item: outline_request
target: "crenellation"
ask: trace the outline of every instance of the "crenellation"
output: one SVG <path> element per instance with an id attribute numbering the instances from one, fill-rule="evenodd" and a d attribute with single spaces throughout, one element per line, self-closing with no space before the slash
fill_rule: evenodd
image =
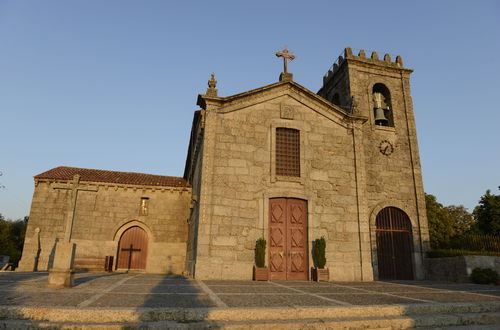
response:
<path id="1" fill-rule="evenodd" d="M 345 58 L 349 58 L 353 57 L 353 52 L 351 47 L 346 47 L 344 50 L 344 56 Z"/>
<path id="2" fill-rule="evenodd" d="M 357 61 L 363 62 L 369 64 L 375 64 L 381 66 L 388 66 L 392 68 L 396 68 L 403 69 L 403 61 L 401 56 L 397 55 L 394 62 L 392 60 L 392 56 L 386 52 L 382 60 L 379 57 L 378 52 L 372 50 L 370 58 L 366 58 L 366 52 L 363 48 L 358 51 L 358 55 L 353 54 L 352 48 L 346 47 L 344 50 L 344 56 L 339 56 L 328 71 L 323 78 L 323 86 L 327 85 L 330 80 L 337 74 L 340 74 L 341 70 L 340 69 L 344 63 L 347 63 L 352 60 Z"/>
<path id="3" fill-rule="evenodd" d="M 403 67 L 403 62 L 402 57 L 398 55 L 397 57 L 396 55 L 396 63 L 401 67 Z"/>

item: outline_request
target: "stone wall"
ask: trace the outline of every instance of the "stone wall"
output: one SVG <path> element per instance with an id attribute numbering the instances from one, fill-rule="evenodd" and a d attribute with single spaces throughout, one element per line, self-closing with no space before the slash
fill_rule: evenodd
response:
<path id="1" fill-rule="evenodd" d="M 268 238 L 268 209 L 269 197 L 291 197 L 305 199 L 308 203 L 308 252 L 313 239 L 323 236 L 327 239 L 327 262 L 332 280 L 361 280 L 360 245 L 359 239 L 354 146 L 352 129 L 344 122 L 342 114 L 332 111 L 319 101 L 312 100 L 299 90 L 285 85 L 258 95 L 258 100 L 236 100 L 219 108 L 207 109 L 205 125 L 203 166 L 198 237 L 198 248 L 196 264 L 196 277 L 204 279 L 251 279 L 255 241 L 260 237 Z M 276 177 L 274 169 L 274 137 L 277 126 L 299 129 L 301 137 L 301 178 Z M 363 239 L 369 253 L 368 224 L 366 220 Z M 364 265 L 370 268 L 369 257 Z M 284 108 L 286 108 L 286 118 L 282 118 Z M 313 266 L 310 258 L 308 266 Z"/>
<path id="2" fill-rule="evenodd" d="M 79 191 L 77 200 L 72 237 L 72 241 L 76 243 L 75 266 L 82 269 L 101 270 L 105 256 L 113 256 L 116 262 L 117 253 L 120 236 L 126 228 L 136 225 L 146 230 L 149 242 L 146 271 L 154 273 L 171 273 L 180 274 L 184 269 L 187 234 L 187 223 L 191 194 L 191 188 L 152 187 L 89 182 L 81 182 L 93 187 L 97 187 L 97 192 L 89 191 Z M 19 270 L 29 270 L 36 253 L 38 236 L 40 249 L 38 263 L 38 270 L 47 270 L 53 261 L 55 242 L 64 238 L 67 212 L 71 210 L 71 191 L 62 189 L 53 189 L 58 185 L 69 183 L 65 181 L 56 182 L 48 180 L 37 180 L 27 230 L 23 255 Z M 149 198 L 148 215 L 140 215 L 140 202 L 142 197 Z"/>
<path id="3" fill-rule="evenodd" d="M 189 219 L 189 228 L 187 245 L 186 262 L 185 270 L 190 276 L 194 276 L 198 245 L 199 223 L 200 203 L 202 166 L 203 146 L 203 137 L 200 130 L 199 135 L 199 140 L 198 147 L 193 155 L 195 164 L 200 164 L 193 168 L 190 179 L 192 186 L 192 200 L 191 211 Z"/>
<path id="4" fill-rule="evenodd" d="M 474 268 L 488 268 L 493 269 L 500 273 L 500 257 L 490 256 L 472 256 L 463 256 L 439 258 L 430 258 L 426 259 L 427 272 L 426 276 L 428 280 L 439 281 L 466 282 L 470 282 L 470 276 Z"/>

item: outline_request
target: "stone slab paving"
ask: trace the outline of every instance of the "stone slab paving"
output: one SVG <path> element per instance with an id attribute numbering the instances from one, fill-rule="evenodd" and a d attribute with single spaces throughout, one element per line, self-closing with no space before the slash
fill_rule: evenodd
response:
<path id="1" fill-rule="evenodd" d="M 2 272 L 0 276 L 0 305 L 7 306 L 103 308 L 138 308 L 142 307 L 165 308 L 196 308 L 267 307 L 296 307 L 384 305 L 495 301 L 500 301 L 500 286 L 430 282 L 426 281 L 366 282 L 351 282 L 319 283 L 303 281 L 272 281 L 266 282 L 244 281 L 198 281 L 178 276 L 107 273 L 79 273 L 75 275 L 75 287 L 67 289 L 50 289 L 46 287 L 48 273 L 42 273 Z"/>

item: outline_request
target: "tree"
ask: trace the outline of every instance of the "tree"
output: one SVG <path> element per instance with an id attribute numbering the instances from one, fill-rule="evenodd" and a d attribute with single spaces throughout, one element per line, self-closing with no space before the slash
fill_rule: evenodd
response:
<path id="1" fill-rule="evenodd" d="M 473 227 L 475 226 L 476 222 L 472 214 L 462 205 L 457 206 L 453 205 L 444 207 L 449 216 L 453 227 L 453 236 L 460 236 L 470 232 Z"/>
<path id="2" fill-rule="evenodd" d="M 21 257 L 28 217 L 24 217 L 24 219 L 19 219 L 15 221 L 7 220 L 0 214 L 0 253 L 5 254 L 10 256 L 10 262 L 16 266 Z"/>
<path id="3" fill-rule="evenodd" d="M 463 205 L 456 206 L 454 205 L 444 206 L 437 201 L 436 197 L 430 194 L 426 194 L 425 196 L 431 247 L 435 249 L 444 248 L 448 248 L 452 239 L 463 235 L 470 232 L 471 228 L 475 226 L 475 220 L 474 218 Z"/>
<path id="4" fill-rule="evenodd" d="M 478 205 L 474 210 L 473 214 L 477 222 L 477 228 L 482 234 L 489 235 L 500 236 L 500 195 L 491 194 L 491 190 L 487 190 L 485 194 L 481 198 Z"/>
<path id="5" fill-rule="evenodd" d="M 453 231 L 451 229 L 451 225 L 449 217 L 442 204 L 438 202 L 435 196 L 430 194 L 425 194 L 426 205 L 430 239 L 431 247 L 435 249 L 440 248 L 444 246 L 449 243 L 450 239 L 453 235 Z"/>

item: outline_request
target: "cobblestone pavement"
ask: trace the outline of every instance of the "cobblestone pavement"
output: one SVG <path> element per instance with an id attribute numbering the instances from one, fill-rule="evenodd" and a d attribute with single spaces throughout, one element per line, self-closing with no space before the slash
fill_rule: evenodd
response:
<path id="1" fill-rule="evenodd" d="M 79 273 L 75 275 L 75 287 L 66 289 L 47 289 L 47 273 L 35 273 L 5 272 L 0 274 L 0 305 L 5 306 L 57 307 L 128 308 L 151 307 L 159 308 L 182 307 L 194 308 L 199 307 L 289 307 L 412 304 L 495 301 L 500 301 L 500 287 L 485 285 L 429 282 L 425 281 L 371 282 L 339 282 L 321 283 L 301 281 L 273 281 L 265 282 L 243 281 L 225 281 L 213 280 L 201 281 L 175 276 L 140 274 L 96 273 Z"/>

